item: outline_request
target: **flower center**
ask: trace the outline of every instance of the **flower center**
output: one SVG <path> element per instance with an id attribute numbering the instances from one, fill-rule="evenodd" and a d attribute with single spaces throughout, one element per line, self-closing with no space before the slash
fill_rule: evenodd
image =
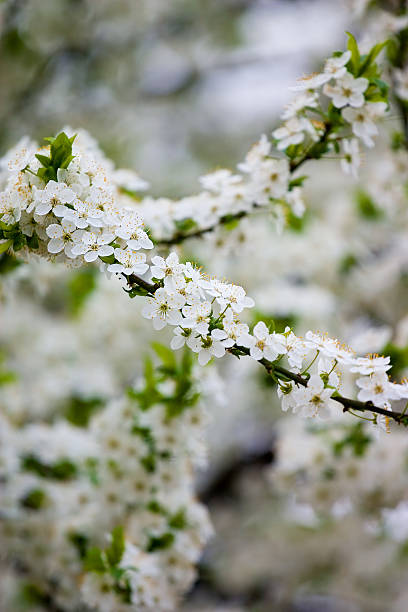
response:
<path id="1" fill-rule="evenodd" d="M 315 405 L 316 406 L 320 405 L 322 402 L 322 401 L 321 397 L 317 394 L 311 398 L 311 403 Z"/>

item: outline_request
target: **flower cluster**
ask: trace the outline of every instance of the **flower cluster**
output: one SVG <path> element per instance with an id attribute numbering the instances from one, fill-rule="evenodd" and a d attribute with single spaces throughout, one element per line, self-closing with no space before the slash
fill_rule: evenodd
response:
<path id="1" fill-rule="evenodd" d="M 129 183 L 128 170 L 124 177 L 120 171 L 115 171 L 111 162 L 105 158 L 91 137 L 83 131 L 71 136 L 72 130 L 60 133 L 48 146 L 39 148 L 27 139 L 23 140 L 1 160 L 1 173 L 0 218 L 5 241 L 3 248 L 12 245 L 16 250 L 27 246 L 57 261 L 62 261 L 74 267 L 86 262 L 96 261 L 114 264 L 113 272 L 123 271 L 127 274 L 147 271 L 146 256 L 138 251 L 154 247 L 144 229 L 142 219 L 134 207 L 118 206 L 120 187 Z"/>
<path id="2" fill-rule="evenodd" d="M 359 139 L 368 147 L 374 146 L 373 138 L 378 132 L 376 123 L 384 114 L 387 108 L 387 86 L 378 80 L 380 75 L 375 60 L 383 45 L 374 46 L 368 57 L 360 55 L 355 39 L 350 35 L 349 50 L 344 53 L 336 53 L 326 61 L 323 72 L 302 79 L 294 89 L 300 92 L 281 115 L 285 123 L 271 133 L 278 152 L 273 151 L 272 144 L 265 135 L 250 150 L 243 163 L 238 164 L 239 174 L 226 169 L 221 169 L 201 177 L 200 181 L 204 191 L 195 196 L 190 196 L 177 201 L 161 198 L 157 200 L 146 198 L 141 202 L 141 212 L 155 239 L 160 242 L 176 242 L 184 236 L 197 235 L 246 215 L 259 208 L 272 211 L 279 220 L 291 213 L 300 218 L 304 212 L 301 186 L 303 179 L 292 178 L 292 173 L 306 160 L 320 157 L 328 152 L 341 154 L 342 169 L 356 177 L 361 161 Z"/>
<path id="3" fill-rule="evenodd" d="M 295 157 L 299 155 L 297 148 L 307 141 L 315 144 L 323 138 L 328 148 L 339 154 L 341 143 L 344 153 L 342 164 L 343 170 L 356 176 L 361 162 L 358 144 L 360 139 L 367 148 L 374 146 L 373 137 L 379 133 L 375 122 L 383 116 L 387 108 L 386 88 L 378 89 L 378 70 L 373 62 L 381 50 L 383 45 L 375 45 L 367 58 L 360 55 L 355 39 L 350 34 L 349 49 L 342 54 L 336 53 L 326 61 L 323 72 L 304 77 L 293 89 L 300 92 L 281 116 L 285 121 L 284 126 L 276 130 L 273 134 L 277 142 L 278 149 L 286 150 L 290 147 L 288 154 Z M 313 113 L 319 120 L 310 117 Z"/>
<path id="4" fill-rule="evenodd" d="M 124 205 L 114 181 L 115 171 L 99 152 L 94 159 L 90 151 L 95 151 L 95 143 L 85 135 L 69 137 L 63 132 L 51 141 L 50 147 L 35 154 L 35 148 L 25 142 L 6 156 L 2 163 L 4 169 L 2 203 L 13 203 L 0 216 L 10 222 L 1 221 L 5 247 L 22 248 L 54 257 L 55 252 L 61 260 L 78 264 L 99 260 L 108 274 L 129 279 L 129 295 L 147 295 L 143 316 L 151 320 L 155 329 L 159 330 L 170 324 L 176 329 L 171 345 L 174 350 L 185 345 L 196 353 L 200 364 L 205 365 L 213 357 L 221 358 L 228 351 L 238 356 L 245 355 L 262 362 L 276 376 L 276 366 L 284 358 L 288 360 L 290 374 L 300 373 L 304 359 L 312 359 L 312 365 L 319 356 L 317 373 L 311 376 L 308 367 L 301 373 L 307 376 L 300 381 L 280 376 L 279 389 L 285 410 L 290 408 L 307 416 L 325 417 L 332 414 L 335 405 L 332 396 L 342 393 L 338 372 L 362 375 L 357 379 L 358 399 L 382 409 L 389 409 L 392 401 L 407 398 L 407 385 L 390 383 L 387 376 L 388 362 L 385 358 L 355 358 L 336 341 L 308 332 L 304 340 L 298 338 L 288 327 L 283 334 L 270 333 L 265 323 L 259 322 L 251 334 L 248 326 L 236 317 L 245 309 L 255 305 L 242 287 L 207 277 L 190 263 L 180 263 L 175 252 L 165 258 L 153 256 L 150 267 L 142 250 L 152 248 L 153 244 L 143 228 L 143 220 L 135 209 Z M 349 56 L 333 65 L 344 76 L 343 65 Z M 384 416 L 374 416 L 374 421 L 386 426 Z M 22 214 L 30 218 L 30 233 Z M 247 170 L 251 165 L 251 159 L 247 158 Z"/>
<path id="5" fill-rule="evenodd" d="M 170 350 L 162 347 L 158 350 L 166 364 L 166 375 L 147 362 L 145 373 L 124 397 L 112 401 L 91 419 L 87 428 L 79 428 L 61 420 L 52 424 L 36 423 L 14 428 L 3 416 L 0 420 L 0 464 L 2 511 L 0 526 L 3 548 L 24 570 L 21 581 L 35 584 L 39 596 L 52 595 L 53 602 L 62 610 L 85 605 L 100 610 L 147 610 L 154 611 L 176 609 L 180 595 L 189 588 L 195 577 L 195 565 L 204 545 L 213 532 L 205 509 L 194 497 L 194 466 L 203 464 L 203 433 L 207 418 L 200 398 L 202 386 L 195 377 L 192 362 L 187 353 L 179 363 Z"/>

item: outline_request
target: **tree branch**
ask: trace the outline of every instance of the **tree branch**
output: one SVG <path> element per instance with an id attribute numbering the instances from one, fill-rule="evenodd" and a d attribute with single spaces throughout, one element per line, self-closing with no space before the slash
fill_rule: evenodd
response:
<path id="1" fill-rule="evenodd" d="M 361 412 L 367 411 L 393 419 L 399 424 L 404 423 L 408 424 L 408 415 L 376 406 L 370 401 L 364 402 L 350 398 L 344 397 L 334 393 L 331 398 L 343 406 L 343 412 L 347 412 L 351 409 Z M 266 370 L 271 375 L 282 380 L 290 380 L 294 382 L 299 386 L 307 387 L 308 382 L 308 378 L 299 374 L 293 372 L 264 358 L 258 361 Z M 128 283 L 131 288 L 140 287 L 146 291 L 151 295 L 154 295 L 155 291 L 161 287 L 160 283 L 153 284 L 135 275 L 130 275 L 127 277 Z M 240 346 L 234 346 L 226 350 L 237 357 L 244 356 L 250 356 L 250 349 Z"/>
<path id="2" fill-rule="evenodd" d="M 168 239 L 154 240 L 155 245 L 160 246 L 170 246 L 179 244 L 188 239 L 201 237 L 205 234 L 213 231 L 218 227 L 246 217 L 250 215 L 252 211 L 241 211 L 235 214 L 229 214 L 221 217 L 214 223 L 204 228 L 200 228 L 191 232 L 178 232 Z M 300 159 L 290 161 L 290 173 L 293 174 L 304 163 L 310 160 L 317 159 L 322 156 L 321 149 L 321 145 L 327 143 L 331 132 L 331 127 L 329 123 L 326 123 L 322 134 L 317 142 L 313 144 L 307 152 Z M 254 203 L 253 208 L 258 209 L 267 208 Z"/>
<path id="3" fill-rule="evenodd" d="M 331 398 L 343 406 L 343 413 L 351 409 L 362 412 L 369 411 L 373 413 L 382 415 L 393 419 L 400 425 L 406 416 L 405 414 L 389 410 L 376 406 L 371 402 L 364 402 L 334 394 Z M 307 387 L 308 382 L 308 378 L 298 374 L 294 373 L 287 369 L 263 358 L 259 362 L 266 370 L 271 375 L 282 380 L 291 380 L 300 386 Z M 226 350 L 239 357 L 239 353 L 246 355 L 251 354 L 247 347 L 236 346 Z"/>

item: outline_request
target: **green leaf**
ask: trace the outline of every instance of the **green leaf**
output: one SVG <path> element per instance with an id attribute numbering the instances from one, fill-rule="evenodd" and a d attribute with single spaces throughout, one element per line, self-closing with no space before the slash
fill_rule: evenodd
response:
<path id="1" fill-rule="evenodd" d="M 36 154 L 35 156 L 45 168 L 46 168 L 52 165 L 51 159 L 48 157 L 40 154 Z"/>
<path id="2" fill-rule="evenodd" d="M 174 534 L 170 532 L 166 532 L 160 536 L 150 536 L 150 538 L 147 547 L 147 552 L 155 552 L 159 550 L 163 550 L 167 549 L 171 547 L 175 539 Z"/>
<path id="3" fill-rule="evenodd" d="M 89 540 L 88 536 L 82 533 L 78 532 L 70 532 L 67 537 L 69 542 L 71 542 L 76 549 L 81 560 L 85 558 Z"/>
<path id="4" fill-rule="evenodd" d="M 171 369 L 176 369 L 176 358 L 174 353 L 171 349 L 164 345 L 160 343 L 156 342 L 152 342 L 151 345 L 153 349 L 156 353 L 165 366 Z"/>
<path id="5" fill-rule="evenodd" d="M 104 400 L 100 397 L 96 396 L 87 398 L 82 397 L 78 395 L 74 395 L 67 400 L 67 404 L 64 407 L 64 415 L 67 421 L 78 427 L 86 427 L 94 414 L 104 406 Z"/>
<path id="6" fill-rule="evenodd" d="M 97 269 L 93 266 L 87 266 L 75 272 L 70 276 L 67 287 L 68 293 L 68 306 L 70 313 L 74 316 L 79 315 L 83 309 L 88 299 L 97 286 Z"/>
<path id="7" fill-rule="evenodd" d="M 384 41 L 384 42 L 374 45 L 370 51 L 366 56 L 363 61 L 358 72 L 358 76 L 363 76 L 366 71 L 375 60 L 379 54 L 385 47 L 388 43 L 388 40 Z"/>
<path id="8" fill-rule="evenodd" d="M 0 243 L 0 254 L 4 253 L 12 246 L 13 242 L 14 241 L 10 239 L 2 243 Z"/>
<path id="9" fill-rule="evenodd" d="M 357 42 L 353 34 L 346 32 L 348 39 L 347 49 L 351 52 L 351 57 L 350 61 L 353 74 L 357 76 L 358 72 L 360 61 L 360 53 L 358 47 Z"/>
<path id="10" fill-rule="evenodd" d="M 347 254 L 346 254 L 340 262 L 339 269 L 340 274 L 342 275 L 346 275 L 350 273 L 355 267 L 358 263 L 358 261 L 355 255 L 351 253 Z"/>
<path id="11" fill-rule="evenodd" d="M 116 526 L 112 531 L 112 541 L 110 547 L 106 549 L 106 555 L 108 562 L 111 567 L 118 565 L 122 558 L 125 548 L 125 541 L 123 527 L 121 526 Z"/>
<path id="12" fill-rule="evenodd" d="M 37 158 L 44 166 L 37 171 L 37 176 L 42 179 L 46 183 L 51 180 L 57 180 L 57 172 L 59 168 L 66 169 L 69 165 L 73 158 L 72 151 L 72 144 L 76 136 L 69 138 L 64 132 L 60 132 L 55 138 L 51 137 L 43 139 L 50 143 L 50 158 L 40 154 L 36 155 Z"/>
<path id="13" fill-rule="evenodd" d="M 16 373 L 11 371 L 0 371 L 0 387 L 9 384 L 16 382 L 18 378 Z"/>
<path id="14" fill-rule="evenodd" d="M 187 521 L 184 509 L 181 509 L 175 514 L 171 517 L 168 523 L 170 528 L 174 529 L 179 530 L 185 529 L 187 525 Z"/>
<path id="15" fill-rule="evenodd" d="M 26 508 L 32 510 L 37 510 L 41 509 L 45 505 L 46 501 L 46 494 L 42 489 L 36 488 L 30 490 L 23 498 L 21 501 L 21 505 Z"/>
<path id="16" fill-rule="evenodd" d="M 144 360 L 144 376 L 146 384 L 146 388 L 147 390 L 151 388 L 154 389 L 156 384 L 155 382 L 155 378 L 154 367 L 152 359 L 150 357 L 146 356 Z"/>
<path id="17" fill-rule="evenodd" d="M 71 154 L 72 155 L 67 156 L 62 163 L 61 162 L 60 168 L 65 169 L 69 166 L 70 162 L 74 159 L 75 156 Z"/>
<path id="18" fill-rule="evenodd" d="M 112 264 L 115 262 L 115 258 L 114 254 L 110 254 L 112 255 L 101 257 L 100 256 L 101 261 L 102 261 L 106 264 Z"/>
<path id="19" fill-rule="evenodd" d="M 150 473 L 154 473 L 156 469 L 156 456 L 152 453 L 151 453 L 140 459 L 142 460 L 139 461 L 146 471 Z"/>
<path id="20" fill-rule="evenodd" d="M 341 456 L 345 448 L 349 447 L 353 451 L 354 455 L 359 457 L 363 456 L 368 446 L 372 442 L 372 437 L 366 434 L 364 430 L 361 421 L 351 427 L 343 439 L 336 441 L 333 445 L 333 451 L 336 456 Z"/>
<path id="21" fill-rule="evenodd" d="M 166 516 L 167 513 L 165 508 L 156 500 L 151 500 L 147 505 L 147 509 L 151 512 L 155 514 L 159 514 L 165 516 Z"/>
<path id="22" fill-rule="evenodd" d="M 51 144 L 51 156 L 52 164 L 55 169 L 62 167 L 66 159 L 72 155 L 72 144 L 70 140 L 64 132 L 60 132 Z"/>
<path id="23" fill-rule="evenodd" d="M 22 462 L 22 469 L 31 472 L 36 473 L 39 477 L 48 478 L 61 481 L 66 481 L 74 478 L 77 474 L 77 467 L 71 460 L 62 458 L 51 465 L 43 462 L 34 455 L 30 454 L 23 457 Z"/>
<path id="24" fill-rule="evenodd" d="M 197 223 L 191 218 L 186 218 L 184 219 L 175 221 L 175 225 L 179 232 L 184 233 L 189 231 L 197 227 Z"/>
<path id="25" fill-rule="evenodd" d="M 383 211 L 379 208 L 377 206 L 371 197 L 365 191 L 359 190 L 356 196 L 357 209 L 361 216 L 368 220 L 373 221 L 380 219 L 383 215 Z"/>
<path id="26" fill-rule="evenodd" d="M 0 275 L 5 275 L 15 270 L 18 266 L 22 265 L 22 261 L 19 260 L 9 253 L 5 253 L 0 256 Z"/>
<path id="27" fill-rule="evenodd" d="M 388 343 L 383 349 L 383 354 L 390 356 L 391 369 L 389 373 L 390 373 L 393 378 L 401 376 L 406 368 L 408 367 L 408 345 L 404 346 L 399 346 L 392 343 Z"/>
<path id="28" fill-rule="evenodd" d="M 0 229 L 5 231 L 9 231 L 16 227 L 16 224 L 12 225 L 4 223 L 6 222 L 0 221 Z M 1 217 L 1 213 L 0 215 Z"/>
<path id="29" fill-rule="evenodd" d="M 39 243 L 38 238 L 36 232 L 33 232 L 33 235 L 30 237 L 26 237 L 26 242 L 30 249 L 34 249 L 34 250 L 39 248 Z"/>
<path id="30" fill-rule="evenodd" d="M 102 552 L 99 548 L 95 547 L 87 549 L 84 562 L 84 569 L 87 571 L 91 571 L 99 573 L 103 573 L 107 570 L 103 559 Z"/>
<path id="31" fill-rule="evenodd" d="M 298 186 L 302 186 L 304 182 L 308 177 L 307 175 L 302 175 L 302 176 L 294 178 L 289 183 L 289 190 L 293 189 L 293 188 Z"/>

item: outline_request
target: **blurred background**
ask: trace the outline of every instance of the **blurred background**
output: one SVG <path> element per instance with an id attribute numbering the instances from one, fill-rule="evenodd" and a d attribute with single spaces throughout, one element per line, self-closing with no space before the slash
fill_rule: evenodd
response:
<path id="1" fill-rule="evenodd" d="M 40 140 L 67 125 L 86 128 L 119 166 L 133 168 L 150 183 L 153 196 L 179 197 L 198 190 L 198 176 L 219 166 L 235 167 L 262 132 L 270 134 L 291 94 L 288 88 L 302 75 L 319 69 L 326 55 L 345 46 L 345 30 L 358 34 L 365 29 L 358 12 L 367 2 L 316 0 L 17 0 L 0 2 L 0 147 L 3 152 L 25 134 Z M 205 552 L 197 583 L 182 608 L 186 611 L 384 612 L 408 610 L 407 559 L 386 537 L 373 539 L 366 516 L 379 516 L 384 505 L 396 505 L 407 491 L 407 446 L 402 436 L 381 442 L 374 456 L 361 467 L 353 453 L 342 456 L 340 485 L 316 469 L 303 504 L 293 500 L 301 480 L 287 476 L 313 470 L 327 450 L 321 436 L 310 454 L 310 435 L 280 424 L 281 411 L 273 388 L 252 363 L 237 364 L 233 358 L 214 367 L 214 393 L 223 399 L 208 408 L 212 413 L 208 470 L 199 475 L 200 497 L 209 507 L 217 534 Z M 271 219 L 251 219 L 235 231 L 184 244 L 182 255 L 204 264 L 210 271 L 244 285 L 259 304 L 254 318 L 273 317 L 278 325 L 295 324 L 295 330 L 322 329 L 351 343 L 360 354 L 392 347 L 401 376 L 408 342 L 406 218 L 399 207 L 405 204 L 406 160 L 400 185 L 393 180 L 395 166 L 385 152 L 386 135 L 379 153 L 367 157 L 364 170 L 365 188 L 346 181 L 333 161 L 323 160 L 322 168 L 308 167 L 311 177 L 306 192 L 308 209 L 307 224 L 279 236 Z M 18 384 L 6 385 L 0 405 L 15 423 L 49 419 L 68 397 L 84 402 L 102 401 L 122 391 L 134 377 L 152 338 L 151 326 L 138 315 L 135 303 L 90 271 L 86 277 L 38 261 L 5 275 L 0 295 L 0 346 L 4 365 L 18 374 Z M 342 502 L 350 496 L 358 510 L 336 507 L 343 520 L 332 522 L 337 492 Z M 371 471 L 380 461 L 387 467 L 376 481 Z M 400 469 L 390 493 L 388 473 Z M 393 445 L 399 444 L 398 465 L 394 468 Z M 349 435 L 342 430 L 333 434 L 338 442 Z M 321 503 L 322 521 L 311 508 Z M 281 456 L 288 462 L 275 474 Z"/>
<path id="2" fill-rule="evenodd" d="M 305 0 L 173 0 L 139 0 L 20 0 L 1 3 L 0 112 L 0 143 L 3 150 L 25 134 L 40 138 L 67 125 L 86 127 L 118 165 L 134 167 L 151 182 L 154 193 L 178 196 L 196 188 L 198 175 L 216 166 L 236 163 L 262 131 L 270 131 L 290 94 L 288 88 L 299 76 L 315 67 L 330 49 L 344 46 L 344 32 L 350 25 L 350 15 L 343 1 Z"/>

